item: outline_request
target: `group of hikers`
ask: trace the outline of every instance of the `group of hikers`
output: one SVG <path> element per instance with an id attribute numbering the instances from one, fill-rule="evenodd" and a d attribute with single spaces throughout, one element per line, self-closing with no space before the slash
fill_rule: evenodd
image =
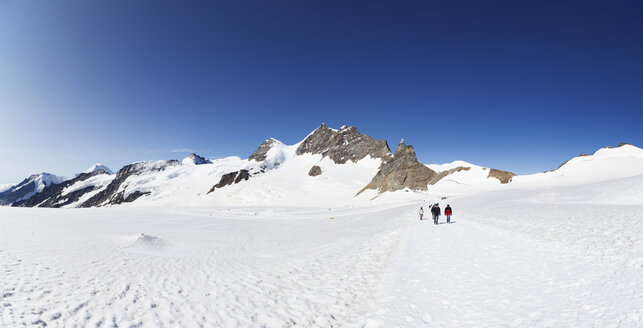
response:
<path id="1" fill-rule="evenodd" d="M 441 210 L 438 203 L 435 204 L 431 205 L 430 209 L 433 219 L 435 225 L 438 225 L 439 217 L 441 214 Z M 450 224 L 451 214 L 452 216 L 452 210 L 450 206 L 451 205 L 447 205 L 444 211 L 444 215 L 446 216 L 447 220 L 447 224 Z M 419 212 L 420 216 L 420 220 L 423 220 L 424 211 L 422 207 L 420 207 L 420 211 Z"/>

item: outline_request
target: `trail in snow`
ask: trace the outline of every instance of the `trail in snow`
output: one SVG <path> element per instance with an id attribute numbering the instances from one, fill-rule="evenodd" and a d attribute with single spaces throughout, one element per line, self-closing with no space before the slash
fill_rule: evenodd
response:
<path id="1" fill-rule="evenodd" d="M 470 204 L 464 202 L 460 214 L 453 217 L 455 224 L 434 226 L 431 220 L 422 221 L 410 219 L 404 240 L 383 277 L 383 282 L 377 294 L 374 310 L 359 322 L 368 327 L 643 327 L 643 227 L 643 207 L 610 206 L 548 205 L 503 204 L 493 207 L 483 207 L 481 201 Z"/>

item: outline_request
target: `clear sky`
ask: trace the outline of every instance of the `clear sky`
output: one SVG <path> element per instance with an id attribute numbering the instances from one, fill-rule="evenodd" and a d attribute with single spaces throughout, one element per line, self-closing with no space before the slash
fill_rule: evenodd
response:
<path id="1" fill-rule="evenodd" d="M 154 159 L 179 159 L 192 152 L 212 158 L 234 155 L 248 157 L 262 141 L 272 136 L 288 144 L 297 143 L 323 121 L 333 127 L 352 125 L 377 139 L 387 139 L 393 150 L 401 138 L 414 146 L 422 163 L 441 163 L 461 160 L 522 174 L 549 170 L 581 152 L 591 152 L 603 146 L 627 142 L 643 147 L 643 1 L 415 1 L 168 1 L 0 0 L 0 183 L 17 182 L 30 174 L 44 171 L 67 176 L 100 162 L 116 170 L 130 162 Z"/>

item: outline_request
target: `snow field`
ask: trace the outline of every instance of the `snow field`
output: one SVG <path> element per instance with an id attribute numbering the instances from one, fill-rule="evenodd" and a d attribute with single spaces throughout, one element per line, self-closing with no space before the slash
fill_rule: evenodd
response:
<path id="1" fill-rule="evenodd" d="M 63 327 L 86 326 L 200 327 L 205 326 L 232 327 L 336 326 L 355 321 L 359 314 L 367 311 L 368 301 L 392 250 L 399 241 L 402 222 L 399 209 L 330 209 L 255 208 L 181 209 L 176 208 L 152 209 L 115 208 L 64 210 L 0 208 L 0 261 L 3 273 L 0 277 L 1 294 L 0 327 L 35 326 Z"/>
<path id="2" fill-rule="evenodd" d="M 0 288 L 0 326 L 93 327 L 97 326 L 188 327 L 331 327 L 640 327 L 643 323 L 643 205 L 534 204 L 499 192 L 440 200 L 442 208 L 449 202 L 454 209 L 453 223 L 434 226 L 431 220 L 418 221 L 417 208 L 436 202 L 336 208 L 248 207 L 137 208 L 121 207 L 90 209 L 46 209 L 0 208 Z"/>

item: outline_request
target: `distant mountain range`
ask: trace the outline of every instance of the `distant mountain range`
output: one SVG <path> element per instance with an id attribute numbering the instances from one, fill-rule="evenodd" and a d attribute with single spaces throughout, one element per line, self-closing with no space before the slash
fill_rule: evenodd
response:
<path id="1" fill-rule="evenodd" d="M 63 178 L 47 173 L 33 175 L 18 184 L 0 189 L 0 204 L 18 207 L 96 207 L 128 203 L 151 205 L 173 204 L 248 205 L 318 205 L 367 203 L 373 200 L 403 198 L 411 192 L 415 195 L 457 195 L 494 190 L 590 183 L 643 175 L 643 149 L 625 143 L 616 148 L 603 148 L 591 155 L 582 155 L 566 162 L 554 171 L 522 176 L 496 169 L 482 167 L 460 161 L 444 164 L 423 164 L 418 161 L 414 148 L 402 140 L 392 153 L 386 140 L 376 140 L 352 127 L 344 126 L 336 130 L 322 124 L 296 145 L 286 145 L 273 138 L 264 141 L 249 158 L 229 157 L 221 159 L 207 159 L 193 153 L 182 160 L 150 161 L 129 164 L 114 173 L 104 165 L 97 164 L 72 178 Z"/>

